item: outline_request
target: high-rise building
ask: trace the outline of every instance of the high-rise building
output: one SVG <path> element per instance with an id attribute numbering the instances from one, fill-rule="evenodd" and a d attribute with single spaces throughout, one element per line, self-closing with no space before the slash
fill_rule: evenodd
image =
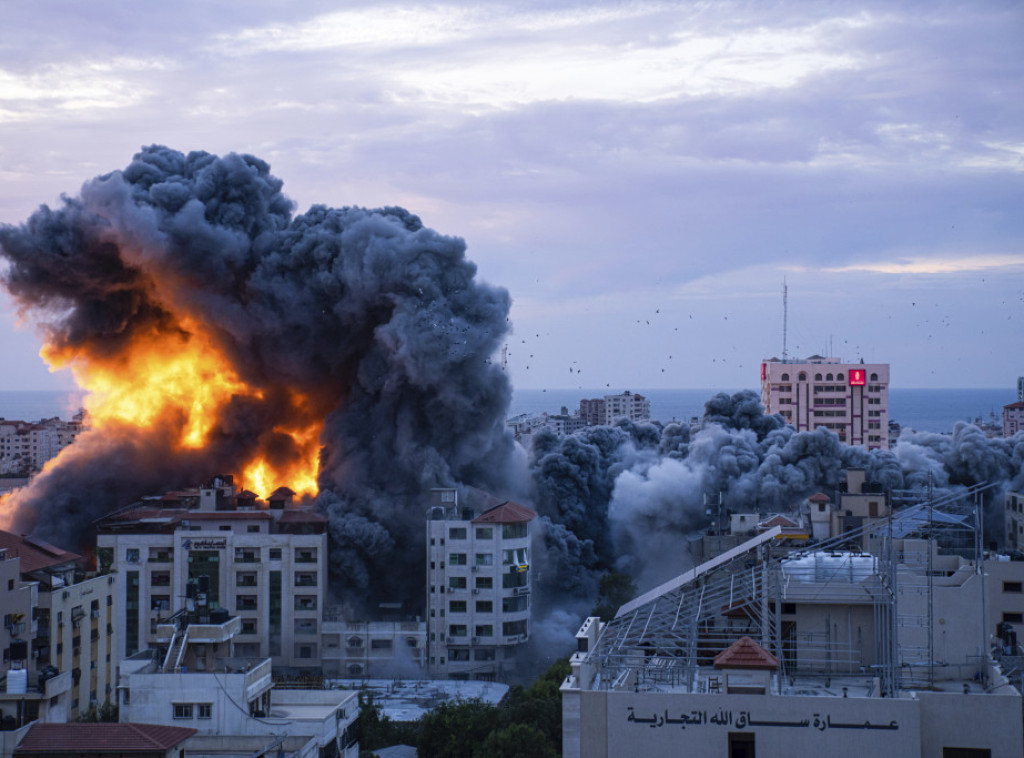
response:
<path id="1" fill-rule="evenodd" d="M 632 393 L 628 390 L 620 394 L 612 395 L 606 395 L 602 398 L 588 399 L 581 400 L 580 405 L 579 415 L 582 425 L 611 425 L 619 418 L 626 418 L 635 422 L 650 421 L 650 401 L 643 395 Z"/>
<path id="2" fill-rule="evenodd" d="M 1003 406 L 1002 421 L 1003 437 L 1011 437 L 1020 431 L 1024 431 L 1024 401 L 1017 401 Z"/>
<path id="3" fill-rule="evenodd" d="M 478 515 L 472 508 L 460 508 L 456 489 L 439 489 L 432 492 L 434 505 L 429 510 L 427 524 L 427 592 L 428 672 L 455 679 L 498 680 L 513 667 L 517 649 L 529 639 L 531 578 L 530 561 L 531 521 L 537 516 L 531 509 L 509 501 L 488 508 Z"/>
<path id="4" fill-rule="evenodd" d="M 321 614 L 324 604 L 327 542 L 325 517 L 293 502 L 293 491 L 280 487 L 263 502 L 251 491 L 236 492 L 231 476 L 216 477 L 204 487 L 144 499 L 105 518 L 98 526 L 98 562 L 123 577 L 118 589 L 123 612 L 120 658 L 161 644 L 156 626 L 180 611 L 194 611 L 202 618 L 220 618 L 226 611 L 240 618 L 240 630 L 232 639 L 232 655 L 243 657 L 270 657 L 276 667 L 320 669 Z"/>
<path id="5" fill-rule="evenodd" d="M 888 449 L 889 403 L 888 393 L 890 370 L 889 364 L 844 363 L 841 359 L 815 355 L 803 360 L 793 359 L 782 361 L 772 358 L 761 363 L 761 394 L 766 413 L 778 413 L 799 432 L 823 427 L 834 431 L 843 443 L 871 448 Z"/>

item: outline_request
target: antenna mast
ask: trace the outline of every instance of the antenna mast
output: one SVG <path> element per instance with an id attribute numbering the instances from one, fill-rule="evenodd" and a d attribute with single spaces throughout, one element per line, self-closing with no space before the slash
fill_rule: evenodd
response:
<path id="1" fill-rule="evenodd" d="M 783 288 L 783 344 L 782 355 L 783 363 L 787 362 L 788 355 L 787 346 L 788 318 L 788 288 L 784 277 Z"/>

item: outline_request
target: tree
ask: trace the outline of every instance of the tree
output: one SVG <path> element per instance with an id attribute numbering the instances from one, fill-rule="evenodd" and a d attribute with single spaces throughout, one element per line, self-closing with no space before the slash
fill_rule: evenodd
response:
<path id="1" fill-rule="evenodd" d="M 498 708 L 476 699 L 442 703 L 426 714 L 421 721 L 422 728 L 418 745 L 419 754 L 431 758 L 473 758 L 475 751 L 499 725 Z"/>
<path id="2" fill-rule="evenodd" d="M 553 748 L 547 736 L 539 729 L 528 724 L 517 723 L 491 732 L 474 754 L 475 758 L 556 758 L 560 753 Z"/>

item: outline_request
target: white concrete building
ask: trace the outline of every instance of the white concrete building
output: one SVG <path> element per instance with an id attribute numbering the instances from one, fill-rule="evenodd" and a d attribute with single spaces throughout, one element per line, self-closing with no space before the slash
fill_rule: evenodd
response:
<path id="1" fill-rule="evenodd" d="M 970 517 L 951 513 L 939 524 L 917 506 L 864 528 L 874 553 L 844 552 L 848 533 L 816 550 L 782 551 L 774 545 L 782 531 L 777 527 L 625 604 L 607 625 L 592 617 L 579 629 L 571 674 L 562 686 L 564 756 L 754 756 L 826 755 L 975 756 L 1019 756 L 1024 749 L 1021 694 L 989 652 L 993 620 L 1004 612 L 1023 572 L 1002 560 L 997 568 L 975 554 L 965 558 L 964 545 L 972 546 Z M 993 609 L 993 581 L 1012 583 Z M 954 529 L 966 527 L 967 541 L 957 542 Z M 934 540 L 920 537 L 923 530 L 936 536 Z"/>
<path id="2" fill-rule="evenodd" d="M 502 679 L 512 666 L 518 648 L 529 640 L 531 612 L 531 521 L 537 516 L 532 510 L 508 501 L 490 507 L 478 515 L 470 508 L 460 508 L 456 489 L 433 490 L 434 503 L 427 517 L 427 667 L 431 676 L 483 680 Z"/>
<path id="3" fill-rule="evenodd" d="M 160 643 L 156 633 L 160 621 L 183 609 L 194 610 L 207 617 L 220 618 L 229 613 L 240 618 L 240 630 L 232 642 L 234 656 L 271 658 L 277 667 L 319 671 L 321 620 L 326 580 L 326 518 L 307 507 L 295 505 L 292 491 L 281 488 L 263 502 L 250 492 L 237 493 L 230 477 L 218 477 L 207 486 L 144 499 L 107 517 L 98 526 L 98 560 L 102 567 L 117 571 L 122 580 L 118 588 L 118 604 L 126 610 L 121 620 L 119 657 L 127 657 Z"/>
<path id="4" fill-rule="evenodd" d="M 359 712 L 356 691 L 304 689 L 274 689 L 269 658 L 232 656 L 241 623 L 237 615 L 214 623 L 195 623 L 196 614 L 182 614 L 158 626 L 157 636 L 168 644 L 165 656 L 155 659 L 150 650 L 122 661 L 120 668 L 119 701 L 120 721 L 197 728 L 202 748 L 193 740 L 186 747 L 190 754 L 214 755 L 235 751 L 243 741 L 248 747 L 246 754 L 257 754 L 290 740 L 288 754 L 296 758 L 314 758 L 325 755 L 354 758 L 359 754 L 355 724 Z"/>
<path id="5" fill-rule="evenodd" d="M 74 421 L 64 421 L 58 418 L 45 419 L 35 422 L 0 419 L 0 473 L 36 472 L 41 470 L 45 463 L 58 455 L 60 451 L 72 443 L 83 431 L 82 417 L 78 416 Z"/>
<path id="6" fill-rule="evenodd" d="M 1003 406 L 1002 419 L 1002 433 L 1003 437 L 1011 437 L 1021 431 L 1024 431 L 1024 401 L 1018 401 Z"/>
<path id="7" fill-rule="evenodd" d="M 0 580 L 4 581 L 0 596 L 3 624 L 0 640 L 4 654 L 3 669 L 7 671 L 10 685 L 14 678 L 22 677 L 39 696 L 37 703 L 28 702 L 19 717 L 30 721 L 37 716 L 47 721 L 74 720 L 114 699 L 117 636 L 115 627 L 117 576 L 87 574 L 81 557 L 41 541 L 0 531 Z M 45 704 L 41 702 L 45 692 L 51 692 Z"/>
<path id="8" fill-rule="evenodd" d="M 635 422 L 650 421 L 650 401 L 643 395 L 632 393 L 628 390 L 620 394 L 606 395 L 601 398 L 586 400 L 581 400 L 579 414 L 581 421 L 584 425 L 612 425 L 618 418 L 626 418 Z"/>
<path id="9" fill-rule="evenodd" d="M 427 629 L 426 621 L 348 621 L 340 609 L 329 609 L 323 620 L 322 645 L 322 663 L 325 676 L 344 678 L 384 678 L 419 677 L 425 669 Z"/>
<path id="10" fill-rule="evenodd" d="M 778 413 L 798 431 L 812 430 L 821 427 L 833 430 L 845 444 L 861 445 L 869 449 L 886 449 L 890 446 L 888 437 L 889 407 L 888 391 L 890 375 L 889 364 L 848 364 L 835 357 L 812 356 L 804 360 L 786 360 L 768 359 L 761 363 L 761 400 L 767 414 Z"/>
<path id="11" fill-rule="evenodd" d="M 1005 496 L 1005 531 L 1006 545 L 1009 550 L 1024 551 L 1024 492 L 1008 492 Z"/>

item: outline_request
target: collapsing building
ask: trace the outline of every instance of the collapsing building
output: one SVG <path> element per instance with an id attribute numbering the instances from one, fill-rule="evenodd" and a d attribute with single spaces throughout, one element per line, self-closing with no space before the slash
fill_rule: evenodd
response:
<path id="1" fill-rule="evenodd" d="M 640 751 L 647 755 L 730 756 L 828 754 L 1020 756 L 1023 746 L 1020 694 L 989 654 L 988 644 L 1002 601 L 994 586 L 1024 564 L 985 563 L 981 543 L 981 506 L 954 501 L 913 506 L 808 549 L 790 550 L 778 544 L 783 530 L 776 526 L 622 606 L 609 623 L 589 618 L 580 630 L 571 674 L 563 685 L 563 747 L 565 756 L 608 756 Z"/>

